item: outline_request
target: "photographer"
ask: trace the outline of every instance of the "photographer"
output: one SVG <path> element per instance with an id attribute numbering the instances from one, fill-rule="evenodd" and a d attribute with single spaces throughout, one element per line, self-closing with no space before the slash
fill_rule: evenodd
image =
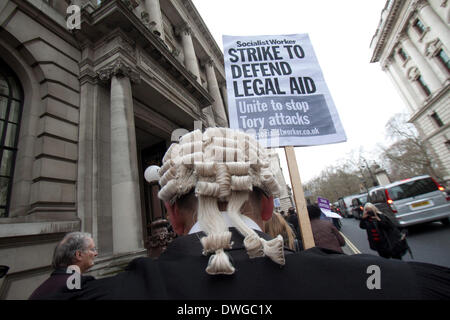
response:
<path id="1" fill-rule="evenodd" d="M 401 259 L 402 254 L 394 250 L 394 244 L 397 244 L 402 235 L 398 229 L 391 220 L 380 211 L 379 211 L 377 207 L 371 203 L 366 203 L 360 224 L 360 228 L 366 230 L 370 248 L 378 252 L 379 256 L 386 258 Z"/>

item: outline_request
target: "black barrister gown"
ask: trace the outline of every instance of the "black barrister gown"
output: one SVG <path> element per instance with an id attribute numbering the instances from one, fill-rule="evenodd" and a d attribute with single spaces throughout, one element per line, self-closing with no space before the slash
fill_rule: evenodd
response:
<path id="1" fill-rule="evenodd" d="M 450 269 L 430 264 L 391 260 L 368 254 L 348 255 L 317 247 L 296 253 L 286 250 L 286 265 L 282 266 L 276 264 L 266 257 L 249 259 L 243 244 L 243 237 L 233 228 L 229 228 L 232 232 L 233 248 L 225 251 L 231 256 L 236 272 L 232 275 L 208 275 L 205 271 L 209 256 L 202 256 L 202 248 L 199 238 L 205 235 L 201 232 L 176 238 L 158 259 L 138 258 L 130 262 L 126 270 L 118 275 L 88 282 L 80 290 L 49 295 L 48 299 L 166 299 L 187 300 L 191 299 L 202 300 L 251 300 L 338 299 L 448 299 L 450 295 Z M 368 283 L 372 283 L 372 265 L 379 266 L 380 288 L 369 289 Z M 267 238 L 266 234 L 259 233 Z"/>

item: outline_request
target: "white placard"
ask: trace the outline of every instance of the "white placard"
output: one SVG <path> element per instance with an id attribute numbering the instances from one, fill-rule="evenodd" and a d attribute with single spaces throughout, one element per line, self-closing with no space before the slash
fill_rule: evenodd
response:
<path id="1" fill-rule="evenodd" d="M 230 127 L 253 134 L 261 142 L 269 147 L 320 145 L 346 141 L 346 136 L 313 49 L 308 34 L 295 34 L 291 35 L 259 36 L 223 36 L 224 54 L 230 123 Z"/>

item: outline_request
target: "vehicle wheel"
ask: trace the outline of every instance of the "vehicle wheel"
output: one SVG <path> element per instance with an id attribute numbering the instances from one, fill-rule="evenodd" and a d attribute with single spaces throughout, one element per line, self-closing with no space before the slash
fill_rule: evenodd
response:
<path id="1" fill-rule="evenodd" d="M 450 218 L 445 218 L 441 220 L 440 220 L 443 225 L 448 226 L 450 223 Z"/>

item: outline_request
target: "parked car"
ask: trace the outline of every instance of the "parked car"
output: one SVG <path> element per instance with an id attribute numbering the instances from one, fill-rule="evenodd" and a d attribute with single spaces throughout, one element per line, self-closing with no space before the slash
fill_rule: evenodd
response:
<path id="1" fill-rule="evenodd" d="M 350 195 L 348 196 L 339 198 L 338 200 L 339 206 L 344 217 L 346 218 L 353 217 L 351 210 L 351 200 L 358 195 Z"/>
<path id="2" fill-rule="evenodd" d="M 399 181 L 383 186 L 375 188 L 369 191 L 368 201 L 374 204 L 378 209 L 391 218 L 394 223 L 400 228 L 422 223 L 439 220 L 444 224 L 449 224 L 450 208 L 450 198 L 443 187 L 438 184 L 435 179 L 428 175 L 423 175 Z"/>
<path id="3" fill-rule="evenodd" d="M 368 193 L 363 193 L 359 195 L 351 200 L 351 212 L 353 217 L 357 219 L 361 219 L 363 213 L 364 205 L 366 204 L 368 196 Z"/>

